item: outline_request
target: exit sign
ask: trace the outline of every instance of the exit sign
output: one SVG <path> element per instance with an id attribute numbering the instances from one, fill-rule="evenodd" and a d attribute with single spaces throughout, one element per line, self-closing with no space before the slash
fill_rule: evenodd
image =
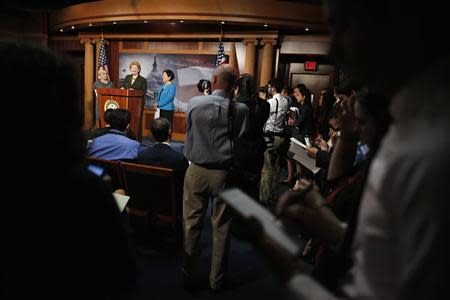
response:
<path id="1" fill-rule="evenodd" d="M 318 67 L 318 65 L 317 61 L 305 61 L 304 66 L 305 71 L 317 71 Z"/>

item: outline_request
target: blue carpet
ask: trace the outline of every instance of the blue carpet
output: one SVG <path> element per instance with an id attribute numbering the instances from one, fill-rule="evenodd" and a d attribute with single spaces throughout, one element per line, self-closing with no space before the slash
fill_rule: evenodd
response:
<path id="1" fill-rule="evenodd" d="M 137 247 L 136 252 L 139 274 L 136 288 L 125 299 L 203 299 L 207 297 L 211 299 L 250 299 L 254 297 L 258 299 L 287 299 L 284 288 L 268 268 L 264 260 L 251 244 L 232 236 L 231 241 L 231 250 L 229 262 L 230 287 L 221 293 L 213 295 L 205 295 L 205 293 L 191 294 L 182 288 L 181 266 L 182 260 L 182 251 L 180 245 L 176 246 L 174 240 L 169 238 L 172 234 L 167 227 L 160 226 L 157 232 L 153 233 L 154 242 L 149 245 Z M 204 226 L 200 243 L 202 251 L 200 273 L 200 281 L 207 288 L 211 258 L 212 238 L 212 230 L 209 211 Z"/>

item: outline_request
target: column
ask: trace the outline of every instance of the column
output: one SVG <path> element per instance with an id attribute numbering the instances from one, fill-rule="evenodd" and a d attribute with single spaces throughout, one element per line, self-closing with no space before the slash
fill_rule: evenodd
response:
<path id="1" fill-rule="evenodd" d="M 80 43 L 84 43 L 85 47 L 84 64 L 84 124 L 83 129 L 88 130 L 92 128 L 94 124 L 94 93 L 93 89 L 94 79 L 94 47 L 92 43 L 92 40 L 88 38 L 89 39 L 82 39 Z"/>
<path id="2" fill-rule="evenodd" d="M 255 64 L 256 50 L 256 46 L 259 42 L 255 39 L 247 39 L 242 41 L 246 48 L 245 61 L 244 69 L 244 73 L 250 74 L 255 77 Z"/>
<path id="3" fill-rule="evenodd" d="M 237 73 L 237 76 L 239 76 L 239 66 L 238 64 L 236 51 L 235 42 L 230 42 L 230 47 L 229 60 L 229 64 L 234 67 Z"/>
<path id="4" fill-rule="evenodd" d="M 273 64 L 273 58 L 274 46 L 276 45 L 277 41 L 274 39 L 264 39 L 260 41 L 260 43 L 263 47 L 263 52 L 260 81 L 258 86 L 263 86 L 267 84 L 268 81 L 272 78 Z"/>

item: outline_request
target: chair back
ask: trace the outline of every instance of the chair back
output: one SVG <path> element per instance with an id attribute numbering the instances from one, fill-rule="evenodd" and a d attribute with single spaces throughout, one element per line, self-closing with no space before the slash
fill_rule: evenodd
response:
<path id="1" fill-rule="evenodd" d="M 122 175 L 120 167 L 120 162 L 118 161 L 107 160 L 90 156 L 87 156 L 85 159 L 87 166 L 92 165 L 97 166 L 103 168 L 106 173 L 110 176 L 111 180 L 110 182 L 112 191 L 114 191 L 118 189 L 123 189 L 124 187 Z"/>
<path id="2" fill-rule="evenodd" d="M 178 215 L 178 210 L 176 198 L 176 187 L 174 171 L 171 169 L 147 165 L 122 162 L 120 165 L 122 172 L 126 194 L 130 196 L 128 207 L 132 209 L 145 211 L 156 215 L 160 220 L 169 221 L 175 228 Z"/>

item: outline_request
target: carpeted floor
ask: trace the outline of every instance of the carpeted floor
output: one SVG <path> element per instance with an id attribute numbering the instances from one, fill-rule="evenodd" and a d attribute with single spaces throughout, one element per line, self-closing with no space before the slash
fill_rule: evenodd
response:
<path id="1" fill-rule="evenodd" d="M 202 251 L 200 275 L 201 282 L 205 289 L 193 294 L 186 291 L 182 288 L 181 266 L 182 258 L 181 244 L 177 244 L 171 228 L 162 223 L 156 224 L 148 235 L 148 239 L 136 246 L 136 254 L 139 272 L 137 285 L 130 295 L 128 295 L 123 299 L 152 299 L 156 300 L 171 299 L 232 299 L 236 300 L 243 299 L 275 299 L 279 300 L 286 299 L 284 288 L 279 281 L 268 268 L 263 258 L 254 248 L 251 244 L 232 235 L 231 244 L 231 252 L 229 262 L 230 278 L 229 287 L 221 293 L 212 295 L 208 291 L 208 278 L 211 259 L 212 233 L 210 220 L 207 216 L 201 239 L 201 247 Z M 280 184 L 280 194 L 287 190 L 287 186 Z M 207 215 L 210 216 L 210 209 Z"/>

